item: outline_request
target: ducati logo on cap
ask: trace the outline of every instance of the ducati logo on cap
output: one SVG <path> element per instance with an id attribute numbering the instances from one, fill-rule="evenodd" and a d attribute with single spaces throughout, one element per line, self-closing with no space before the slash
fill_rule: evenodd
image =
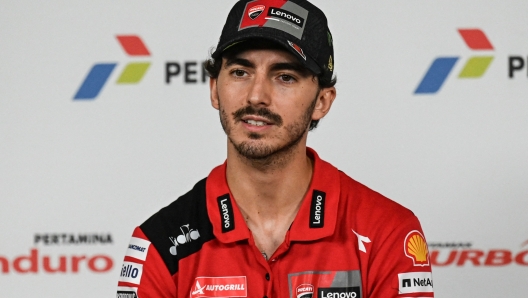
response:
<path id="1" fill-rule="evenodd" d="M 261 15 L 261 13 L 265 10 L 265 6 L 263 5 L 258 5 L 253 7 L 252 7 L 248 10 L 248 14 L 249 18 L 253 20 L 257 18 L 257 17 Z"/>
<path id="2" fill-rule="evenodd" d="M 288 40 L 289 45 L 305 60 L 307 59 L 306 56 L 303 51 L 299 46 L 292 42 Z"/>

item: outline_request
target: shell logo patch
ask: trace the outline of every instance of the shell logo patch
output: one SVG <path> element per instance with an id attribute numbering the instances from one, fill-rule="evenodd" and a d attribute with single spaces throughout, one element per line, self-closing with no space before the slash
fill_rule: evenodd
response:
<path id="1" fill-rule="evenodd" d="M 428 247 L 424 237 L 419 231 L 415 230 L 409 232 L 406 237 L 404 243 L 404 252 L 407 257 L 412 259 L 414 266 L 429 266 L 429 256 Z"/>
<path id="2" fill-rule="evenodd" d="M 333 71 L 333 60 L 331 55 L 330 55 L 328 63 L 328 69 L 331 71 Z"/>

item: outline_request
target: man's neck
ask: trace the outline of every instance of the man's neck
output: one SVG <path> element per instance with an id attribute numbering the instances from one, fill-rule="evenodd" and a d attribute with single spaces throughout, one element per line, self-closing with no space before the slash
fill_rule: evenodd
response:
<path id="1" fill-rule="evenodd" d="M 226 174 L 228 185 L 237 203 L 246 209 L 245 212 L 258 211 L 263 217 L 268 211 L 274 214 L 281 213 L 283 209 L 295 204 L 301 201 L 310 184 L 313 168 L 313 161 L 306 155 L 306 145 L 301 142 L 292 148 L 287 152 L 283 152 L 284 156 L 277 156 L 263 162 L 258 160 L 254 162 L 240 155 L 235 148 L 228 148 L 228 154 Z"/>
<path id="2" fill-rule="evenodd" d="M 284 237 L 299 209 L 310 184 L 313 171 L 313 161 L 306 155 L 306 142 L 301 142 L 296 146 L 294 146 L 287 156 L 277 156 L 278 160 L 269 160 L 263 168 L 261 163 L 253 164 L 238 154 L 235 148 L 228 146 L 228 156 L 226 174 L 227 182 L 235 200 L 245 219 L 248 227 L 252 232 L 256 244 L 260 251 L 269 256 L 273 254 L 279 245 L 284 241 Z"/>

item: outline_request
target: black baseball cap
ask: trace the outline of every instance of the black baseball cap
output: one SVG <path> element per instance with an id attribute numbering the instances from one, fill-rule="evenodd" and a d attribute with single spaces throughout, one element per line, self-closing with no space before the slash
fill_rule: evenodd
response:
<path id="1" fill-rule="evenodd" d="M 240 0 L 233 7 L 229 13 L 216 49 L 211 58 L 218 59 L 225 50 L 243 41 L 254 39 L 266 39 L 281 45 L 299 59 L 303 65 L 317 75 L 322 75 L 326 79 L 331 80 L 334 68 L 333 38 L 328 27 L 326 16 L 321 10 L 306 0 Z"/>

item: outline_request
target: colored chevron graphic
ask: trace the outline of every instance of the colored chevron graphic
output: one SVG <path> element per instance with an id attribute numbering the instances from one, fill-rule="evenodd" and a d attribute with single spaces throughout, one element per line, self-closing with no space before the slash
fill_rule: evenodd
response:
<path id="1" fill-rule="evenodd" d="M 427 71 L 414 93 L 417 94 L 433 94 L 438 92 L 445 82 L 460 57 L 438 57 L 433 62 Z M 489 67 L 494 58 L 493 56 L 471 56 L 468 60 L 457 77 L 462 78 L 479 78 L 483 76 Z M 489 51 L 494 49 L 491 43 L 483 31 L 479 29 L 458 29 L 458 31 L 464 41 L 469 48 L 474 51 Z"/>
<path id="2" fill-rule="evenodd" d="M 94 100 L 100 93 L 113 71 L 117 65 L 117 63 L 95 63 L 92 67 L 74 97 L 73 100 Z M 141 57 L 150 56 L 149 50 L 139 36 L 135 35 L 118 35 L 116 38 L 126 54 L 133 57 Z M 130 62 L 125 67 L 118 79 L 116 83 L 119 84 L 136 84 L 140 82 L 146 73 L 151 63 L 149 62 Z"/>

